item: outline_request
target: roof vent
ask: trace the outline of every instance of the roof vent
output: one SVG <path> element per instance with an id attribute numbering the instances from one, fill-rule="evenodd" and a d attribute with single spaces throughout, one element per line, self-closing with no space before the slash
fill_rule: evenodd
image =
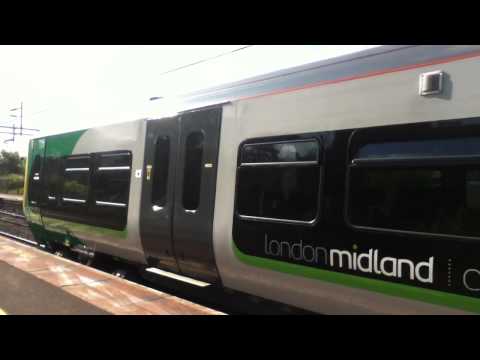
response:
<path id="1" fill-rule="evenodd" d="M 419 88 L 419 94 L 422 96 L 437 94 L 441 93 L 443 89 L 443 84 L 444 72 L 440 71 L 436 71 L 432 72 L 424 73 L 420 75 Z"/>

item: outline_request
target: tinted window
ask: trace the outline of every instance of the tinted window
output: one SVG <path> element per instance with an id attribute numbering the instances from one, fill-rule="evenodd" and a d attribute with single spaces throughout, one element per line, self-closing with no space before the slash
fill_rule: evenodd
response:
<path id="1" fill-rule="evenodd" d="M 254 163 L 277 162 L 308 161 L 318 161 L 318 145 L 316 141 L 299 141 L 297 142 L 284 142 L 274 143 L 252 144 L 244 145 L 242 152 L 242 163 Z"/>
<path id="2" fill-rule="evenodd" d="M 98 219 L 102 226 L 108 227 L 120 230 L 125 227 L 127 220 L 127 213 L 131 173 L 131 153 L 123 151 L 114 153 L 100 154 L 95 154 L 95 164 L 93 186 L 93 202 L 89 209 L 91 215 Z"/>
<path id="3" fill-rule="evenodd" d="M 90 157 L 86 156 L 79 157 L 74 157 L 66 158 L 64 171 L 63 194 L 63 201 L 67 203 L 73 203 L 82 204 L 86 203 L 88 196 L 90 172 Z"/>
<path id="4" fill-rule="evenodd" d="M 204 136 L 202 132 L 193 132 L 188 135 L 186 142 L 186 152 L 184 173 L 183 186 L 183 207 L 189 210 L 193 210 L 197 209 L 199 204 L 201 180 L 203 148 L 204 144 Z"/>
<path id="5" fill-rule="evenodd" d="M 350 221 L 355 225 L 399 230 L 468 236 L 480 236 L 480 170 L 476 168 L 450 166 L 452 167 L 418 168 L 352 168 L 350 182 L 351 186 L 350 201 Z"/>
<path id="6" fill-rule="evenodd" d="M 126 170 L 121 170 L 103 171 L 97 171 L 95 186 L 95 202 L 107 202 L 126 205 L 128 202 L 129 187 L 130 179 L 130 171 Z"/>
<path id="7" fill-rule="evenodd" d="M 164 206 L 166 202 L 167 187 L 168 181 L 169 157 L 169 140 L 168 136 L 158 137 L 156 144 L 154 165 L 153 166 L 152 198 L 152 203 L 160 206 Z"/>
<path id="8" fill-rule="evenodd" d="M 42 158 L 40 155 L 36 155 L 33 160 L 29 181 L 29 200 L 31 204 L 35 205 L 39 205 L 41 197 L 41 178 Z"/>
<path id="9" fill-rule="evenodd" d="M 131 172 L 131 155 L 128 153 L 119 153 L 118 155 L 114 154 L 99 154 L 98 159 L 96 164 L 95 175 L 94 198 L 96 205 L 109 206 L 126 206 L 128 202 L 128 198 Z"/>
<path id="10" fill-rule="evenodd" d="M 239 171 L 237 205 L 238 212 L 242 215 L 266 218 L 285 219 L 303 221 L 310 221 L 316 218 L 317 208 L 319 184 L 319 169 L 317 166 L 307 167 L 278 167 L 266 166 L 264 167 L 242 167 Z"/>
<path id="11" fill-rule="evenodd" d="M 84 171 L 84 170 L 89 168 L 90 166 L 90 157 L 88 156 L 77 156 L 75 157 L 69 157 L 65 159 L 65 169 L 68 171 Z"/>
<path id="12" fill-rule="evenodd" d="M 465 155 L 480 154 L 480 137 L 464 137 L 462 138 L 426 140 L 397 141 L 389 142 L 382 142 L 366 144 L 360 147 L 355 157 L 358 158 L 402 158 L 421 157 L 444 156 L 460 156 Z"/>
<path id="13" fill-rule="evenodd" d="M 78 172 L 71 172 L 65 174 L 63 189 L 63 194 L 64 200 L 68 202 L 73 199 L 77 199 L 84 200 L 82 203 L 86 201 L 88 196 L 88 185 L 89 175 L 87 171 L 82 173 Z"/>
<path id="14" fill-rule="evenodd" d="M 63 177 L 62 159 L 59 157 L 52 157 L 50 156 L 45 158 L 45 172 L 44 172 L 46 196 L 47 196 L 47 202 L 48 206 L 55 206 L 55 205 L 59 199 Z"/>
<path id="15" fill-rule="evenodd" d="M 29 146 L 29 158 L 28 165 L 29 163 L 28 194 L 28 199 L 29 203 L 36 206 L 42 206 L 44 192 L 43 191 L 43 171 L 44 161 L 45 143 L 45 139 L 36 139 L 30 141 Z"/>
<path id="16" fill-rule="evenodd" d="M 119 167 L 130 166 L 131 158 L 131 154 L 128 152 L 123 152 L 119 153 L 99 154 L 100 160 L 100 166 L 103 167 Z"/>
<path id="17" fill-rule="evenodd" d="M 317 214 L 317 210 L 320 174 L 319 157 L 319 143 L 315 140 L 267 142 L 243 145 L 241 152 L 241 162 L 238 172 L 237 203 L 237 211 L 243 218 L 247 217 L 262 218 L 266 221 L 270 219 L 309 222 L 315 220 Z"/>

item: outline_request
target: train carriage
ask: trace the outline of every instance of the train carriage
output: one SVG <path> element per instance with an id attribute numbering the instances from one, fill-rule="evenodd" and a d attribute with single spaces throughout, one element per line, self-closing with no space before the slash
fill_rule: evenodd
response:
<path id="1" fill-rule="evenodd" d="M 35 139 L 30 142 L 26 179 L 24 210 L 36 238 L 51 248 L 66 247 L 83 254 L 107 254 L 144 267 L 157 268 L 316 312 L 331 314 L 360 313 L 438 313 L 455 314 L 480 312 L 480 226 L 480 90 L 476 82 L 480 73 L 480 46 L 386 46 L 253 78 L 190 94 L 172 102 L 159 103 L 161 116 Z"/>

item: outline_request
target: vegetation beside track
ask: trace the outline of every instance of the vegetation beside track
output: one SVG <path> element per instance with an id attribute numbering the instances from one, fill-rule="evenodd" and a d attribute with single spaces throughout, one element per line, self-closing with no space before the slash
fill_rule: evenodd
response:
<path id="1" fill-rule="evenodd" d="M 18 152 L 10 152 L 3 150 L 0 153 L 0 193 L 10 194 L 23 195 L 24 178 L 25 166 L 25 159 L 19 156 Z"/>

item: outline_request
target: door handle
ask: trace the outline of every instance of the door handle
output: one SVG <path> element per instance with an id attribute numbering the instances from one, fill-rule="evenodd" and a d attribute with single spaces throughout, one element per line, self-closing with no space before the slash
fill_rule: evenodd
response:
<path id="1" fill-rule="evenodd" d="M 153 205 L 152 208 L 153 211 L 156 212 L 157 212 L 163 209 L 163 206 L 161 206 Z"/>

